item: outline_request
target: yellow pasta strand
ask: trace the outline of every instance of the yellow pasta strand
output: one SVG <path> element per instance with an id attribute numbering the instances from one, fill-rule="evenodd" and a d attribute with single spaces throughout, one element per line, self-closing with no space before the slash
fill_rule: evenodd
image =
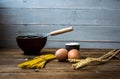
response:
<path id="1" fill-rule="evenodd" d="M 18 67 L 22 68 L 33 69 L 34 68 L 35 69 L 39 68 L 43 68 L 48 60 L 54 59 L 55 57 L 55 55 L 53 54 L 45 54 L 47 55 L 42 55 L 34 58 L 34 59 L 24 62 L 18 65 Z"/>

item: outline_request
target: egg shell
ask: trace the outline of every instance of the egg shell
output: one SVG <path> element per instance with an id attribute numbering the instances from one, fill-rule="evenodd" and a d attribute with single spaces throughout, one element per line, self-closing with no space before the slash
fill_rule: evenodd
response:
<path id="1" fill-rule="evenodd" d="M 80 57 L 80 52 L 79 51 L 75 49 L 71 49 L 68 53 L 68 58 L 71 59 L 79 59 Z"/>
<path id="2" fill-rule="evenodd" d="M 68 57 L 68 53 L 67 49 L 63 48 L 59 49 L 55 52 L 55 54 L 56 58 L 60 61 L 65 61 Z"/>

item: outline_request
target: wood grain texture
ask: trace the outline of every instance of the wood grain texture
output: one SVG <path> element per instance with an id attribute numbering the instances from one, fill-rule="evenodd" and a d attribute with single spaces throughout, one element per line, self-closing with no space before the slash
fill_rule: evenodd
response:
<path id="1" fill-rule="evenodd" d="M 49 36 L 47 40 L 48 40 L 45 47 L 46 48 L 57 47 L 55 48 L 64 47 L 65 45 L 65 43 L 70 42 L 79 42 L 81 46 L 79 47 L 84 48 L 119 48 L 120 42 L 120 31 L 119 27 L 115 26 L 73 26 L 74 30 L 74 31 L 67 33 L 59 35 L 53 36 Z M 16 40 L 15 40 L 17 36 L 22 34 L 29 33 L 48 33 L 54 30 L 55 30 L 59 29 L 64 28 L 69 26 L 60 26 L 60 25 L 56 27 L 56 25 L 2 25 L 0 31 L 0 36 L 3 38 L 0 38 L 1 42 L 0 44 L 1 48 L 5 47 L 10 48 L 8 47 L 12 48 L 17 47 L 18 49 L 16 42 Z"/>
<path id="2" fill-rule="evenodd" d="M 17 67 L 18 64 L 24 62 L 26 58 L 31 59 L 37 56 L 25 55 L 23 55 L 21 50 L 19 49 L 0 49 L 0 78 L 5 79 L 15 79 L 13 78 L 22 79 L 26 78 L 33 79 L 43 78 L 56 79 L 74 79 L 81 79 L 79 78 L 86 79 L 95 79 L 93 78 L 102 79 L 110 79 L 108 78 L 115 79 L 119 79 L 120 77 L 119 72 L 120 74 L 120 70 L 119 68 L 120 64 L 118 59 L 113 59 L 109 62 L 101 65 L 93 66 L 88 66 L 81 69 L 75 70 L 74 71 L 71 67 L 71 63 L 65 62 L 58 62 L 57 59 L 51 61 L 47 63 L 44 69 L 39 69 L 38 68 L 37 73 L 35 69 L 22 69 Z M 98 57 L 106 53 L 112 49 L 80 49 L 81 56 L 88 57 Z M 57 49 L 43 49 L 41 52 L 41 54 L 53 53 L 54 54 Z"/>
<path id="3" fill-rule="evenodd" d="M 48 41 L 46 45 L 46 49 L 48 47 L 52 48 L 55 47 L 64 47 L 65 42 L 78 42 L 81 44 L 81 48 L 120 48 L 120 1 L 118 0 L 55 0 L 53 1 L 47 0 L 0 0 L 0 48 L 16 48 L 17 46 L 15 39 L 19 34 L 30 33 L 47 33 L 54 30 L 59 29 L 70 26 L 74 26 L 74 31 L 69 33 L 52 37 L 48 37 Z"/>
<path id="4" fill-rule="evenodd" d="M 0 0 L 1 5 L 0 6 L 2 8 L 71 8 L 69 9 L 73 8 L 77 8 L 86 9 L 86 8 L 91 9 L 120 9 L 120 1 L 118 0 L 52 0 L 54 1 L 46 0 L 33 0 L 35 1 L 31 0 Z"/>
<path id="5" fill-rule="evenodd" d="M 52 24 L 56 24 L 73 25 L 107 25 L 105 26 L 118 25 L 119 27 L 120 23 L 120 10 L 105 10 L 101 9 L 103 10 L 95 9 L 51 9 L 47 8 L 49 9 L 0 9 L 0 18 L 1 16 L 0 24 L 48 24 L 48 25 Z"/>
<path id="6" fill-rule="evenodd" d="M 55 39 L 58 40 L 64 40 L 68 41 L 66 40 L 81 41 L 96 41 L 94 40 L 99 41 L 109 41 L 107 42 L 112 41 L 120 41 L 119 34 L 120 36 L 120 30 L 118 26 L 73 26 L 73 31 L 59 35 L 53 36 L 49 36 L 48 38 L 52 40 L 52 39 L 55 40 Z M 61 29 L 66 27 L 70 27 L 68 26 L 64 26 L 60 25 L 62 26 L 58 25 L 60 26 L 52 25 L 2 25 L 0 28 L 1 28 L 0 31 L 0 36 L 4 37 L 0 39 L 2 40 L 6 40 L 7 38 L 11 40 L 15 39 L 16 37 L 16 36 L 27 33 L 39 34 L 40 32 L 40 34 L 43 33 L 45 34 L 55 30 Z M 73 35 L 74 37 L 74 38 L 72 37 Z"/>

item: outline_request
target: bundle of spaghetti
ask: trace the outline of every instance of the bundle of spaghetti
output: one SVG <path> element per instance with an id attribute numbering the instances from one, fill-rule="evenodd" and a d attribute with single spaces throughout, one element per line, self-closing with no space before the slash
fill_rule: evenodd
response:
<path id="1" fill-rule="evenodd" d="M 74 69 L 78 69 L 91 64 L 94 65 L 101 64 L 105 63 L 109 61 L 116 55 L 120 52 L 120 50 L 116 49 L 115 49 L 113 50 L 112 50 L 104 55 L 102 55 L 102 56 L 98 58 L 88 57 L 85 59 L 68 59 L 69 62 L 73 62 L 76 64 L 72 64 L 72 66 Z"/>
<path id="2" fill-rule="evenodd" d="M 55 55 L 53 54 L 45 54 L 47 55 L 42 55 L 34 58 L 34 59 L 24 62 L 18 65 L 18 67 L 22 68 L 31 69 L 39 69 L 37 68 L 41 69 L 39 68 L 44 68 L 45 65 L 47 61 L 51 60 L 55 58 Z"/>

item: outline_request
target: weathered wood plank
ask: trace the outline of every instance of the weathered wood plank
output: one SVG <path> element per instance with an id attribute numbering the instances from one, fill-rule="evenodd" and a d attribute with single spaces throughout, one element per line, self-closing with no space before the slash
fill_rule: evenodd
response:
<path id="1" fill-rule="evenodd" d="M 3 49 L 5 50 L 0 50 L 0 70 L 1 70 L 0 72 L 3 73 L 3 72 L 6 73 L 11 73 L 15 72 L 19 73 L 17 72 L 21 73 L 19 72 L 24 73 L 30 72 L 32 71 L 33 73 L 34 69 L 29 71 L 30 70 L 25 70 L 24 72 L 24 69 L 22 70 L 17 67 L 18 64 L 23 62 L 26 61 L 26 58 L 30 60 L 37 56 L 22 55 L 24 54 L 22 54 L 20 49 L 5 49 L 7 50 Z M 90 66 L 80 69 L 80 71 L 84 71 L 93 72 L 97 69 L 97 71 L 101 72 L 110 71 L 119 71 L 119 69 L 116 69 L 119 67 L 120 63 L 116 63 L 120 61 L 119 60 L 114 59 L 109 62 L 105 64 L 101 65 L 94 66 Z M 45 70 L 39 70 L 40 72 L 43 71 L 41 72 L 46 72 L 46 69 L 54 72 L 57 71 L 64 72 L 62 71 L 74 72 L 73 68 L 72 70 L 71 68 L 71 64 L 67 62 L 58 62 L 56 59 L 50 62 L 46 65 Z M 112 49 L 80 49 L 81 56 L 88 57 L 99 57 L 106 53 L 110 51 Z M 42 54 L 49 53 L 56 53 L 54 52 L 58 49 L 43 49 L 41 53 L 41 54 L 44 53 Z M 109 68 L 108 66 L 109 64 Z"/>
<path id="2" fill-rule="evenodd" d="M 0 24 L 56 24 L 73 25 L 105 25 L 107 26 L 112 25 L 114 26 L 118 25 L 119 27 L 120 23 L 120 10 L 107 10 L 91 9 L 86 9 L 88 10 L 82 9 L 52 9 L 48 8 L 50 9 L 0 9 Z"/>
<path id="3" fill-rule="evenodd" d="M 120 36 L 119 38 L 120 34 L 120 30 L 119 26 L 73 26 L 74 30 L 71 32 L 60 35 L 54 36 L 49 36 L 48 39 L 46 46 L 47 47 L 55 47 L 59 48 L 60 47 L 64 47 L 65 43 L 70 42 L 79 42 L 81 46 L 81 48 L 119 48 L 120 46 Z M 0 37 L 1 35 L 0 41 L 1 39 L 0 43 L 0 47 L 11 47 L 15 48 L 17 47 L 16 40 L 15 40 L 18 35 L 26 33 L 46 33 L 59 29 L 64 28 L 69 26 L 57 25 L 59 26 L 53 25 L 1 25 L 0 28 Z M 74 35 L 74 39 L 73 37 Z"/>
<path id="4" fill-rule="evenodd" d="M 104 42 L 98 41 L 99 42 L 93 41 L 94 42 L 88 41 L 75 41 L 63 40 L 65 41 L 59 40 L 60 41 L 54 40 L 47 40 L 47 42 L 44 48 L 54 48 L 52 47 L 57 48 L 61 48 L 65 47 L 65 43 L 72 42 L 76 42 L 80 43 L 80 48 L 101 48 L 105 49 L 103 48 L 107 49 L 110 48 L 111 49 L 115 48 L 116 49 L 120 49 L 120 43 L 118 42 L 106 42 L 102 41 Z M 0 44 L 0 48 L 18 48 L 16 41 L 17 40 L 0 40 L 1 41 Z"/>
<path id="5" fill-rule="evenodd" d="M 48 39 L 51 40 L 56 40 L 61 41 L 62 39 L 62 41 L 66 40 L 70 41 L 68 40 L 75 41 L 96 41 L 100 42 L 98 41 L 108 42 L 106 41 L 110 42 L 114 41 L 119 42 L 120 40 L 119 35 L 120 37 L 120 27 L 118 26 L 73 26 L 73 31 L 72 31 L 68 33 L 63 34 L 54 36 L 49 36 Z M 68 26 L 64 26 L 60 25 L 62 26 L 58 25 L 59 26 L 53 25 L 1 25 L 0 28 L 0 34 L 1 38 L 0 40 L 7 40 L 7 39 L 11 40 L 15 39 L 18 35 L 22 35 L 23 34 L 24 36 L 25 32 L 27 34 L 31 33 L 35 34 L 40 33 L 48 33 L 55 30 L 61 29 L 66 27 L 70 27 Z M 75 36 L 74 38 L 71 36 Z"/>
<path id="6" fill-rule="evenodd" d="M 87 9 L 85 8 L 90 9 L 120 9 L 120 1 L 118 0 L 52 0 L 54 1 L 46 0 L 33 0 L 35 1 L 31 0 L 0 0 L 0 4 L 1 2 L 0 7 L 3 8 L 78 8 Z"/>
<path id="7" fill-rule="evenodd" d="M 37 71 L 33 69 L 21 69 L 17 67 L 18 64 L 24 60 L 20 60 L 22 58 L 26 57 L 26 55 L 24 55 L 20 54 L 21 50 L 19 49 L 1 49 L 0 52 L 0 56 L 2 55 L 4 57 L 0 57 L 0 74 L 0 78 L 5 79 L 15 79 L 13 78 L 22 79 L 27 78 L 31 79 L 36 78 L 34 79 L 42 78 L 57 79 L 74 79 L 81 79 L 79 78 L 86 79 L 96 79 L 94 78 L 101 79 L 109 79 L 107 78 L 115 79 L 119 79 L 120 77 L 119 72 L 120 74 L 120 67 L 119 69 L 120 64 L 119 62 L 120 60 L 114 59 L 109 62 L 105 64 L 94 66 L 88 66 L 84 68 L 78 70 L 74 70 L 71 68 L 71 64 L 67 62 L 59 62 L 56 60 L 54 60 L 46 64 L 46 67 L 43 69 L 38 69 Z M 106 53 L 112 49 L 81 49 L 81 54 L 82 52 L 84 56 L 88 56 L 86 55 L 88 54 L 92 56 L 97 55 L 95 56 Z M 43 52 L 48 52 L 48 53 L 56 51 L 58 49 L 44 49 Z M 7 55 L 8 57 L 5 56 Z M 87 54 L 84 54 L 85 53 Z M 20 57 L 21 55 L 21 58 Z"/>
<path id="8" fill-rule="evenodd" d="M 52 62 L 48 63 L 47 64 L 44 69 L 36 69 L 38 70 L 34 69 L 22 69 L 17 67 L 18 64 L 22 62 L 20 62 L 11 64 L 10 66 L 10 64 L 2 65 L 0 67 L 0 71 L 1 69 L 0 73 L 33 73 L 37 71 L 37 72 L 41 73 L 42 71 L 42 73 L 53 72 L 63 72 L 64 73 L 69 72 L 73 73 L 74 72 L 97 72 L 95 73 L 99 72 L 97 73 L 112 72 L 120 72 L 119 65 L 120 67 L 119 61 L 115 61 L 117 62 L 113 61 L 111 63 L 111 61 L 108 63 L 100 65 L 92 66 L 87 66 L 83 68 L 76 70 L 75 70 L 71 67 L 72 65 L 71 64 L 66 62 L 62 63 L 55 61 L 57 62 L 51 63 Z"/>
<path id="9" fill-rule="evenodd" d="M 119 72 L 107 72 L 103 73 L 89 72 L 82 72 L 76 73 L 78 72 L 71 72 L 73 73 L 69 72 L 65 73 L 61 72 L 63 73 L 59 72 L 53 72 L 43 73 L 37 72 L 39 73 L 1 73 L 3 74 L 0 73 L 1 78 L 4 79 L 9 79 L 7 78 L 12 79 L 18 78 L 16 79 L 24 79 L 25 78 L 34 79 L 32 78 L 36 79 L 40 78 L 44 79 L 42 78 L 49 79 L 62 79 L 60 78 L 65 79 L 74 79 L 72 78 L 77 79 L 82 79 L 80 78 L 85 79 L 97 79 L 95 78 L 100 79 L 105 79 L 109 78 L 113 79 L 111 78 L 118 79 L 119 79 Z"/>
<path id="10" fill-rule="evenodd" d="M 50 47 L 54 46 L 63 47 L 64 43 L 66 42 L 66 38 L 70 39 L 67 41 L 77 41 L 81 43 L 81 47 L 90 48 L 105 48 L 119 48 L 120 46 L 119 42 L 120 40 L 119 36 L 120 36 L 119 28 L 120 24 L 120 1 L 118 0 L 69 0 L 53 0 L 55 1 L 44 0 L 0 0 L 0 37 L 1 35 L 0 42 L 0 48 L 7 47 L 13 47 L 11 48 L 17 47 L 17 45 L 15 39 L 16 36 L 21 33 L 35 32 L 39 32 L 40 31 L 45 33 L 50 31 L 54 29 L 74 25 L 77 30 L 72 33 L 69 33 L 62 36 L 49 37 L 48 42 L 48 43 L 51 42 L 45 47 Z M 48 26 L 53 27 L 49 29 L 48 30 Z M 71 36 L 76 36 L 75 38 L 71 38 Z M 79 37 L 78 34 L 82 34 Z M 90 26 L 91 27 L 86 27 L 86 26 Z M 53 43 L 54 45 L 51 44 Z"/>

